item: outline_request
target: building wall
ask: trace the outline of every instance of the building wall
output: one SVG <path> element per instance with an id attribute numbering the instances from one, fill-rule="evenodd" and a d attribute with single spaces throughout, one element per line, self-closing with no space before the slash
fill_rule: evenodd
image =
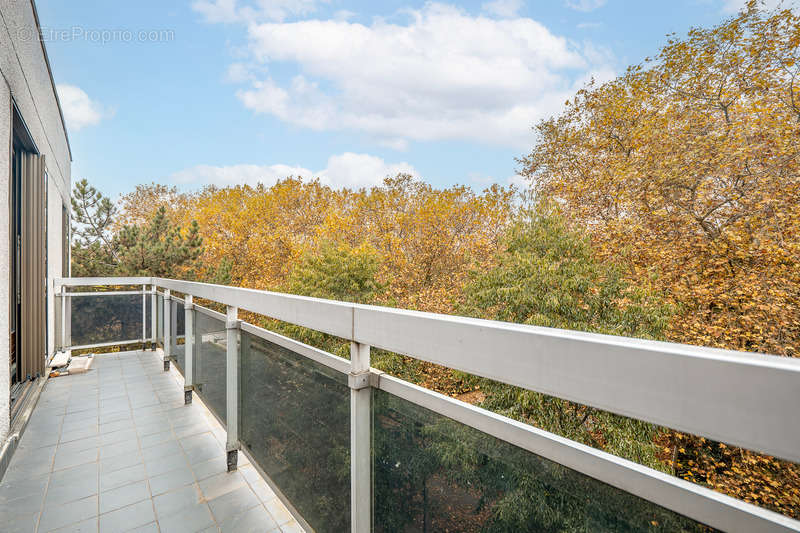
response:
<path id="1" fill-rule="evenodd" d="M 48 177 L 47 200 L 48 255 L 47 260 L 48 277 L 61 276 L 62 255 L 61 230 L 61 204 L 69 206 L 69 194 L 71 187 L 71 157 L 66 133 L 43 47 L 40 41 L 34 6 L 32 0 L 0 0 L 0 135 L 0 443 L 9 429 L 9 370 L 7 361 L 9 334 L 9 293 L 9 260 L 8 239 L 10 158 L 12 121 L 11 102 L 15 103 L 40 153 L 45 156 Z M 47 349 L 52 350 L 52 338 Z M 48 311 L 48 320 L 53 314 Z"/>

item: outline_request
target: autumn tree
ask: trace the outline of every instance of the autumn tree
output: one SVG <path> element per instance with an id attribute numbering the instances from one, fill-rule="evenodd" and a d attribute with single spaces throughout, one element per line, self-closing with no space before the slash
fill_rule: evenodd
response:
<path id="1" fill-rule="evenodd" d="M 521 160 L 522 171 L 530 180 L 535 196 L 557 202 L 571 221 L 590 232 L 598 258 L 626 265 L 625 277 L 637 284 L 654 282 L 678 311 L 664 333 L 671 340 L 709 346 L 796 356 L 800 340 L 800 109 L 799 65 L 800 19 L 788 9 L 766 12 L 753 0 L 739 14 L 714 27 L 692 29 L 686 38 L 671 37 L 658 55 L 606 84 L 590 84 L 569 101 L 561 115 L 537 124 L 538 141 L 529 155 Z M 673 433 L 663 435 L 663 458 L 680 476 L 796 517 L 800 511 L 800 477 L 797 466 L 692 436 Z"/>
<path id="2" fill-rule="evenodd" d="M 564 113 L 537 126 L 539 141 L 521 164 L 538 195 L 562 201 L 568 217 L 590 229 L 602 256 L 626 259 L 632 280 L 647 279 L 654 270 L 681 310 L 672 322 L 668 336 L 677 341 L 735 349 L 794 355 L 800 338 L 800 178 L 798 163 L 800 122 L 798 45 L 800 41 L 800 21 L 789 9 L 766 14 L 752 1 L 742 13 L 711 29 L 693 28 L 686 39 L 672 37 L 656 58 L 628 70 L 623 76 L 603 85 L 590 84 L 568 103 Z"/>

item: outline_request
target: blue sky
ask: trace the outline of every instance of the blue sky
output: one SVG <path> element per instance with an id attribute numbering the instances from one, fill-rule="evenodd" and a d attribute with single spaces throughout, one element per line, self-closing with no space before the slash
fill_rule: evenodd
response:
<path id="1" fill-rule="evenodd" d="M 658 51 L 668 33 L 685 34 L 689 27 L 714 25 L 736 10 L 744 0 L 496 0 L 452 3 L 385 0 L 374 2 L 335 0 L 141 0 L 134 2 L 101 2 L 77 0 L 37 0 L 37 6 L 67 122 L 73 154 L 73 179 L 86 178 L 112 197 L 154 180 L 189 190 L 208 184 L 271 182 L 286 175 L 317 176 L 333 186 L 366 186 L 379 182 L 387 173 L 410 172 L 439 187 L 464 183 L 480 189 L 491 182 L 508 183 L 516 173 L 515 157 L 523 156 L 533 144 L 532 125 L 541 118 L 558 114 L 565 98 L 591 76 L 605 80 Z"/>

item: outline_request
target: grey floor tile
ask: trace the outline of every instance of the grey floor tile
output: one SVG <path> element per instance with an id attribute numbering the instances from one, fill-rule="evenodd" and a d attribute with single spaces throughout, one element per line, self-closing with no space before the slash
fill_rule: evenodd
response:
<path id="1" fill-rule="evenodd" d="M 39 524 L 39 530 L 45 532 L 62 528 L 69 525 L 84 521 L 97 516 L 97 496 L 95 495 L 63 505 L 57 506 L 47 505 L 42 514 Z"/>
<path id="2" fill-rule="evenodd" d="M 261 502 L 247 485 L 238 488 L 209 501 L 208 504 L 217 522 L 221 524 L 227 520 L 235 517 L 254 507 L 261 506 Z"/>
<path id="3" fill-rule="evenodd" d="M 125 454 L 138 453 L 139 451 L 139 444 L 137 438 L 133 438 L 127 441 L 105 444 L 100 447 L 100 458 L 103 459 Z"/>
<path id="4" fill-rule="evenodd" d="M 281 533 L 305 533 L 305 531 L 299 524 L 295 519 L 289 522 L 281 525 L 280 528 Z"/>
<path id="5" fill-rule="evenodd" d="M 158 444 L 157 444 L 142 450 L 142 455 L 145 460 L 148 460 L 156 458 L 165 457 L 181 453 L 182 449 L 176 440 L 169 440 Z"/>
<path id="6" fill-rule="evenodd" d="M 126 533 L 159 533 L 159 528 L 157 522 L 153 522 L 130 530 Z"/>
<path id="7" fill-rule="evenodd" d="M 280 526 L 294 519 L 283 504 L 276 498 L 264 503 L 265 507 Z"/>
<path id="8" fill-rule="evenodd" d="M 100 435 L 101 445 L 106 446 L 122 443 L 131 442 L 136 442 L 138 445 L 138 436 L 135 429 L 132 426 L 131 428 Z"/>
<path id="9" fill-rule="evenodd" d="M 94 517 L 84 521 L 74 524 L 65 527 L 57 530 L 54 530 L 53 533 L 98 533 L 98 518 Z"/>
<path id="10" fill-rule="evenodd" d="M 164 443 L 176 440 L 171 429 L 166 429 L 168 430 L 143 436 L 139 433 L 141 447 L 143 450 Z"/>
<path id="11" fill-rule="evenodd" d="M 263 479 L 259 479 L 249 484 L 251 488 L 258 498 L 263 502 L 271 501 L 272 499 L 276 498 L 276 495 L 270 486 Z"/>
<path id="12" fill-rule="evenodd" d="M 0 518 L 7 516 L 12 516 L 22 514 L 32 514 L 41 511 L 43 504 L 42 498 L 36 498 L 31 497 L 27 498 L 21 498 L 0 504 Z"/>
<path id="13" fill-rule="evenodd" d="M 99 529 L 100 533 L 116 533 L 125 532 L 148 524 L 155 521 L 155 517 L 151 500 L 147 499 L 129 506 L 107 513 L 99 515 Z"/>
<path id="14" fill-rule="evenodd" d="M 154 477 L 167 472 L 188 466 L 188 462 L 182 452 L 164 457 L 156 457 L 149 460 L 145 460 L 145 467 L 149 477 Z"/>
<path id="15" fill-rule="evenodd" d="M 263 506 L 259 505 L 232 516 L 220 523 L 220 528 L 223 533 L 261 533 L 273 530 L 279 525 L 276 522 Z"/>
<path id="16" fill-rule="evenodd" d="M 36 529 L 36 525 L 39 518 L 39 513 L 15 514 L 6 514 L 0 511 L 0 521 L 2 519 L 3 531 L 9 533 L 34 533 Z"/>
<path id="17" fill-rule="evenodd" d="M 143 460 L 139 451 L 136 450 L 130 453 L 105 458 L 101 456 L 100 461 L 100 468 L 101 474 L 109 473 L 113 471 L 131 467 L 138 465 L 143 465 Z"/>
<path id="18" fill-rule="evenodd" d="M 3 479 L 0 483 L 0 504 L 14 501 L 21 498 L 32 499 L 38 499 L 41 504 L 49 479 L 46 474 L 41 476 L 23 478 L 12 480 Z"/>
<path id="19" fill-rule="evenodd" d="M 245 480 L 237 471 L 218 474 L 200 481 L 199 485 L 206 499 L 211 500 L 236 489 L 246 484 Z"/>
<path id="20" fill-rule="evenodd" d="M 81 451 L 72 451 L 59 449 L 56 453 L 53 468 L 54 471 L 72 467 L 83 464 L 97 462 L 99 456 L 99 452 L 97 448 L 91 448 Z"/>
<path id="21" fill-rule="evenodd" d="M 226 456 L 218 457 L 205 462 L 192 465 L 192 468 L 198 481 L 202 480 L 217 474 L 223 473 L 227 471 L 227 467 Z"/>
<path id="22" fill-rule="evenodd" d="M 151 491 L 154 496 L 165 493 L 178 488 L 194 483 L 195 479 L 193 471 L 187 466 L 186 466 L 149 478 Z"/>
<path id="23" fill-rule="evenodd" d="M 215 525 L 208 507 L 205 503 L 199 503 L 185 508 L 174 514 L 159 519 L 158 521 L 161 533 L 192 533 L 204 530 Z"/>
<path id="24" fill-rule="evenodd" d="M 150 498 L 150 494 L 147 481 L 139 481 L 109 490 L 100 492 L 99 499 L 99 507 L 100 513 L 106 513 L 138 502 Z"/>
<path id="25" fill-rule="evenodd" d="M 168 516 L 180 512 L 185 508 L 194 506 L 200 503 L 204 503 L 204 500 L 197 484 L 192 484 L 155 497 L 153 499 L 154 504 L 159 521 Z"/>
<path id="26" fill-rule="evenodd" d="M 109 490 L 139 481 L 143 481 L 147 478 L 147 474 L 143 464 L 138 464 L 133 466 L 108 472 L 101 472 L 100 477 L 100 490 L 104 492 Z"/>

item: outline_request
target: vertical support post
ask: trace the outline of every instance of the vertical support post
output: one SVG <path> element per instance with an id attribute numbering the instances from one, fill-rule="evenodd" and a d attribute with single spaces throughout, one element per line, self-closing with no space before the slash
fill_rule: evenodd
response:
<path id="1" fill-rule="evenodd" d="M 171 338 L 172 334 L 171 329 L 171 292 L 169 289 L 165 289 L 164 296 L 164 342 L 163 355 L 164 371 L 168 371 L 170 367 L 170 359 L 172 342 Z"/>
<path id="2" fill-rule="evenodd" d="M 55 323 L 55 297 L 56 287 L 55 280 L 48 277 L 46 286 L 47 302 L 47 317 L 46 321 L 47 333 L 47 342 L 45 358 L 45 367 L 46 369 L 50 357 L 54 356 L 58 348 L 55 342 L 55 328 L 58 327 Z"/>
<path id="3" fill-rule="evenodd" d="M 72 347 L 71 334 L 71 314 L 72 306 L 68 291 L 66 287 L 62 286 L 62 313 L 63 335 L 62 340 L 65 350 Z"/>
<path id="4" fill-rule="evenodd" d="M 348 377 L 351 394 L 350 410 L 351 414 L 351 517 L 351 528 L 353 533 L 367 533 L 371 530 L 372 520 L 371 481 L 371 415 L 370 360 L 370 346 L 351 341 L 351 371 Z"/>
<path id="5" fill-rule="evenodd" d="M 61 297 L 61 323 L 57 327 L 61 327 L 61 334 L 62 346 L 58 347 L 63 351 L 67 351 L 66 350 L 72 343 L 68 341 L 67 334 L 67 298 L 66 293 L 65 286 L 61 285 L 59 289 Z"/>
<path id="6" fill-rule="evenodd" d="M 157 342 L 157 290 L 155 285 L 152 285 L 151 288 L 151 337 L 150 335 L 151 348 L 154 352 L 156 350 Z"/>
<path id="7" fill-rule="evenodd" d="M 147 307 L 146 305 L 147 299 L 147 288 L 146 284 L 142 284 L 142 336 L 143 350 L 148 340 L 146 332 L 147 326 L 147 315 L 146 311 Z"/>
<path id="8" fill-rule="evenodd" d="M 238 403 L 239 395 L 238 386 L 240 322 L 238 318 L 238 308 L 228 306 L 226 323 L 227 337 L 226 372 L 226 413 L 227 437 L 226 441 L 227 463 L 227 468 L 229 472 L 237 469 L 239 441 L 238 434 Z"/>
<path id="9" fill-rule="evenodd" d="M 187 294 L 184 301 L 185 323 L 185 351 L 184 374 L 185 381 L 184 386 L 184 395 L 185 405 L 192 404 L 192 394 L 194 382 L 193 370 L 194 362 L 194 320 L 193 295 Z"/>

